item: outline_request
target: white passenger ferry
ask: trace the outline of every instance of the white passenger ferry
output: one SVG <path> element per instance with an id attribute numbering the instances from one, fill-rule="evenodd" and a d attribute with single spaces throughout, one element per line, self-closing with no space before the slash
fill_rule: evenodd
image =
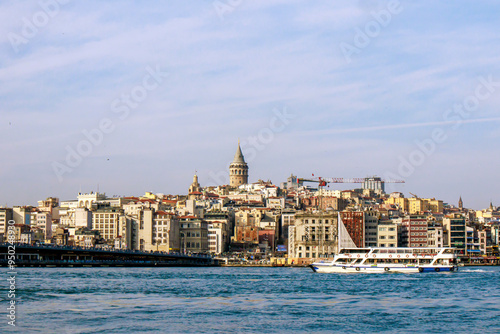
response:
<path id="1" fill-rule="evenodd" d="M 452 271 L 458 271 L 457 257 L 453 248 L 398 248 L 349 248 L 341 249 L 339 253 L 335 255 L 333 261 L 322 261 L 316 262 L 310 265 L 314 272 L 325 273 L 351 273 L 360 272 L 371 273 L 394 272 L 401 272 L 406 273 Z"/>

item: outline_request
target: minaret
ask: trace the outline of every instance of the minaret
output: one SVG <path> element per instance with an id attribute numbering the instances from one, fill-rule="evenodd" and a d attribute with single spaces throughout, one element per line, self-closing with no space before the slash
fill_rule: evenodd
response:
<path id="1" fill-rule="evenodd" d="M 196 173 L 195 174 L 193 178 L 193 182 L 189 188 L 189 194 L 193 193 L 194 192 L 200 192 L 201 190 L 201 189 L 200 185 L 198 181 L 198 177 Z"/>
<path id="2" fill-rule="evenodd" d="M 460 196 L 458 204 L 459 209 L 462 210 L 463 208 L 463 202 L 461 196 Z"/>
<path id="3" fill-rule="evenodd" d="M 241 149 L 239 141 L 238 142 L 238 147 L 233 161 L 230 165 L 229 168 L 230 182 L 230 186 L 237 187 L 243 184 L 248 184 L 248 166 L 244 159 Z"/>

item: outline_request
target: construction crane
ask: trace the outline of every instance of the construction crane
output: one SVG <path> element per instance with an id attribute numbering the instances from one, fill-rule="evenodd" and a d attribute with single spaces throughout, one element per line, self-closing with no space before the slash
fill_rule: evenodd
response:
<path id="1" fill-rule="evenodd" d="M 328 185 L 326 184 L 333 183 L 361 183 L 365 185 L 371 183 L 379 183 L 381 186 L 386 183 L 405 183 L 405 180 L 385 180 L 380 178 L 376 176 L 361 178 L 341 178 L 319 177 L 314 177 L 314 173 L 311 178 L 297 178 L 297 182 L 299 186 L 302 186 L 304 182 L 311 182 L 318 183 L 318 187 L 324 187 Z"/>

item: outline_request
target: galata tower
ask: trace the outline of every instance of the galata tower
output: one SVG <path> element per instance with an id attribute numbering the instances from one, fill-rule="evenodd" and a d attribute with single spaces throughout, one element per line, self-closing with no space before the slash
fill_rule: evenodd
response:
<path id="1" fill-rule="evenodd" d="M 237 187 L 243 184 L 248 184 L 248 166 L 244 159 L 241 149 L 239 141 L 238 142 L 238 147 L 233 161 L 230 165 L 229 168 L 230 182 L 230 186 Z"/>

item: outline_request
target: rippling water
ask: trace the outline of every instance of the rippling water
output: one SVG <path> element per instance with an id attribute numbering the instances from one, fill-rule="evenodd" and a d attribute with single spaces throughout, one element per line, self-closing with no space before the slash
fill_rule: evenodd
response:
<path id="1" fill-rule="evenodd" d="M 399 274 L 395 273 L 373 274 L 318 274 L 304 268 L 19 268 L 17 278 L 18 302 L 16 329 L 9 327 L 6 320 L 7 294 L 7 283 L 1 283 L 0 310 L 2 317 L 0 332 L 47 333 L 122 333 L 145 332 L 191 333 L 234 332 L 347 332 L 356 333 L 377 332 L 396 333 L 421 332 L 500 333 L 500 267 L 467 267 L 456 273 Z"/>

